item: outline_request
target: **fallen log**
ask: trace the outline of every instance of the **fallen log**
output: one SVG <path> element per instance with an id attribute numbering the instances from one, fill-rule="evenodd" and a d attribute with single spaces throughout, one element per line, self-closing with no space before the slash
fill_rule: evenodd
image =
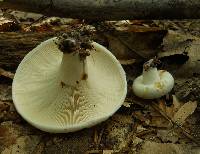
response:
<path id="1" fill-rule="evenodd" d="M 198 0 L 138 0 L 38 0 L 0 0 L 0 8 L 11 8 L 25 11 L 41 13 L 48 16 L 55 16 L 77 18 L 82 19 L 105 20 L 109 20 L 132 19 L 190 19 L 195 19 L 200 18 L 200 1 Z"/>
<path id="2" fill-rule="evenodd" d="M 55 35 L 55 33 L 26 33 L 8 32 L 3 32 L 5 33 L 0 33 L 0 69 L 2 66 L 2 68 L 10 70 L 15 70 L 18 65 L 25 55 L 41 42 Z"/>

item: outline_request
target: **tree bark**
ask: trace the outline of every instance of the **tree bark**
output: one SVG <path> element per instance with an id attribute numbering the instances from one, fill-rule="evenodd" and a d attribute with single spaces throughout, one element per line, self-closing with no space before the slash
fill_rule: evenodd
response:
<path id="1" fill-rule="evenodd" d="M 68 17 L 84 19 L 103 20 L 109 20 L 132 19 L 187 19 L 185 18 L 191 19 L 195 19 L 200 18 L 200 0 L 1 0 L 0 4 L 0 8 L 6 7 L 13 8 L 21 10 L 34 12 L 41 13 L 48 16 L 53 16 Z"/>
<path id="2" fill-rule="evenodd" d="M 18 65 L 25 55 L 41 42 L 55 35 L 54 33 L 26 33 L 8 32 L 3 32 L 5 33 L 0 33 L 0 67 L 1 67 L 8 70 L 15 70 Z"/>

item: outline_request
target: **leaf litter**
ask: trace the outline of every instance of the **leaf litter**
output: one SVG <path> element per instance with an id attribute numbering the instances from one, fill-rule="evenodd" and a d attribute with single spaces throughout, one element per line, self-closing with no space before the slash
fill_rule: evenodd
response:
<path id="1" fill-rule="evenodd" d="M 61 31 L 65 29 L 69 30 L 80 26 L 94 26 L 97 32 L 102 30 L 103 33 L 95 35 L 95 39 L 101 42 L 111 50 L 116 56 L 123 66 L 127 74 L 128 86 L 128 93 L 124 104 L 117 113 L 112 116 L 109 120 L 92 128 L 86 129 L 78 132 L 60 135 L 58 134 L 50 134 L 42 132 L 33 128 L 25 122 L 22 119 L 17 113 L 13 105 L 11 95 L 11 82 L 7 78 L 12 79 L 14 74 L 8 70 L 0 69 L 0 76 L 4 78 L 0 84 L 0 118 L 1 122 L 0 129 L 0 141 L 5 144 L 0 144 L 0 152 L 7 152 L 16 151 L 27 153 L 33 152 L 38 150 L 38 153 L 67 153 L 100 153 L 107 154 L 116 153 L 120 154 L 125 153 L 140 153 L 144 154 L 155 153 L 198 153 L 199 149 L 193 146 L 199 146 L 200 133 L 199 130 L 200 126 L 199 124 L 200 120 L 198 107 L 199 103 L 198 97 L 194 97 L 199 86 L 196 80 L 193 80 L 194 76 L 199 81 L 198 70 L 198 64 L 199 56 L 198 52 L 199 46 L 199 38 L 190 34 L 183 33 L 180 27 L 179 22 L 167 21 L 163 24 L 174 25 L 172 26 L 162 26 L 161 22 L 140 20 L 112 21 L 104 22 L 108 29 L 102 28 L 102 24 L 96 24 L 100 28 L 95 27 L 96 22 L 86 22 L 74 19 L 69 19 L 43 17 L 40 15 L 18 12 L 17 17 L 20 21 L 17 26 L 20 32 L 36 32 Z M 132 94 L 131 85 L 134 78 L 141 73 L 142 64 L 145 60 L 157 55 L 163 63 L 162 67 L 172 72 L 176 78 L 175 92 L 172 105 L 167 105 L 167 100 L 162 98 L 158 100 L 152 100 L 148 101 L 137 98 Z M 2 18 L 2 25 L 14 21 Z M 194 20 L 194 24 L 188 23 L 193 26 L 198 23 Z M 2 29 L 4 33 L 8 29 Z M 191 81 L 187 82 L 190 76 Z M 11 15 L 15 15 L 11 10 Z M 188 22 L 182 22 L 182 24 L 186 24 Z M 10 29 L 12 32 L 16 29 Z M 188 85 L 186 88 L 182 85 Z M 192 27 L 194 31 L 196 27 Z"/>

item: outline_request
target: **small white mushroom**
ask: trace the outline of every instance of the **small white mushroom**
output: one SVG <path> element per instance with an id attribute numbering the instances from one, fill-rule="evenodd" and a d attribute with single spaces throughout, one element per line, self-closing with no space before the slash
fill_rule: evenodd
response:
<path id="1" fill-rule="evenodd" d="M 115 57 L 104 47 L 97 43 L 93 42 L 92 43 L 93 48 L 89 55 L 82 59 L 79 52 L 61 52 L 55 42 L 59 42 L 58 38 L 52 38 L 42 43 L 26 55 L 20 64 L 15 74 L 12 87 L 12 91 L 14 104 L 18 112 L 24 119 L 37 128 L 44 131 L 56 133 L 73 132 L 88 127 L 90 127 L 105 120 L 115 113 L 120 107 L 122 105 L 126 95 L 127 87 L 125 73 L 122 67 Z M 72 45 L 76 42 L 71 41 Z"/>
<path id="2" fill-rule="evenodd" d="M 170 73 L 164 70 L 157 70 L 156 66 L 155 61 L 156 60 L 152 59 L 150 60 L 144 64 L 143 68 L 143 72 L 141 76 L 137 77 L 134 81 L 132 86 L 134 94 L 139 97 L 146 99 L 153 99 L 158 98 L 165 95 L 171 91 L 174 85 L 174 79 Z"/>

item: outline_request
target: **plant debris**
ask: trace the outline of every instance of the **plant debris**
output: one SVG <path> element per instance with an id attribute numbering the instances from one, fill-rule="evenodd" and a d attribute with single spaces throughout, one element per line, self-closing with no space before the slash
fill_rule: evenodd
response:
<path id="1" fill-rule="evenodd" d="M 0 56 L 0 62 L 1 66 L 0 71 L 0 153 L 56 153 L 60 154 L 64 153 L 77 154 L 125 154 L 129 153 L 138 154 L 150 154 L 173 153 L 178 154 L 199 153 L 200 139 L 200 106 L 200 55 L 199 51 L 200 45 L 200 37 L 199 20 L 173 20 L 175 21 L 165 20 L 160 21 L 140 20 L 104 21 L 100 22 L 65 18 L 51 17 L 47 17 L 40 14 L 36 14 L 10 10 L 0 12 L 1 49 Z M 106 121 L 96 126 L 73 133 L 63 134 L 52 134 L 43 132 L 34 128 L 23 120 L 17 112 L 12 102 L 11 87 L 12 81 L 16 67 L 24 56 L 29 51 L 42 41 L 50 37 L 57 36 L 63 36 L 62 33 L 67 33 L 67 38 L 76 40 L 68 40 L 64 39 L 66 44 L 62 44 L 59 48 L 63 51 L 66 47 L 72 51 L 82 49 L 85 51 L 91 48 L 89 40 L 93 40 L 107 47 L 113 53 L 123 66 L 126 72 L 128 85 L 128 92 L 123 106 L 111 117 Z M 161 62 L 158 66 L 159 69 L 164 69 L 173 74 L 175 81 L 174 92 L 165 97 L 160 98 L 156 100 L 144 100 L 135 96 L 132 91 L 132 85 L 133 81 L 137 75 L 141 74 L 143 62 L 154 57 L 156 55 Z M 86 52 L 80 52 L 83 59 L 89 54 Z M 87 78 L 87 74 L 83 74 L 83 79 Z M 60 86 L 64 88 L 65 84 L 61 82 Z M 171 104 L 167 98 L 172 98 Z"/>
<path id="2" fill-rule="evenodd" d="M 173 117 L 173 121 L 178 125 L 182 126 L 185 122 L 185 121 L 188 117 L 189 116 L 194 112 L 197 107 L 197 103 L 196 101 L 192 102 L 191 101 L 186 103 L 182 106 L 181 107 L 181 108 L 177 111 Z"/>
<path id="3" fill-rule="evenodd" d="M 3 70 L 5 69 L 0 68 L 0 76 L 9 77 L 7 78 L 13 79 L 14 78 L 14 74 L 8 71 Z"/>
<path id="4" fill-rule="evenodd" d="M 11 31 L 15 31 L 19 29 L 18 23 L 17 23 L 12 20 L 2 16 L 2 18 L 0 15 L 0 32 Z"/>
<path id="5" fill-rule="evenodd" d="M 188 34 L 184 34 L 171 31 L 169 31 L 169 32 L 163 41 L 163 52 L 159 52 L 158 57 L 165 63 L 165 67 L 173 71 L 176 76 L 181 76 L 190 77 L 195 75 L 196 74 L 200 74 L 200 70 L 199 65 L 200 67 L 200 60 L 199 62 L 200 57 L 199 53 L 200 43 L 200 39 L 197 37 Z M 172 67 L 175 66 L 177 67 Z"/>

